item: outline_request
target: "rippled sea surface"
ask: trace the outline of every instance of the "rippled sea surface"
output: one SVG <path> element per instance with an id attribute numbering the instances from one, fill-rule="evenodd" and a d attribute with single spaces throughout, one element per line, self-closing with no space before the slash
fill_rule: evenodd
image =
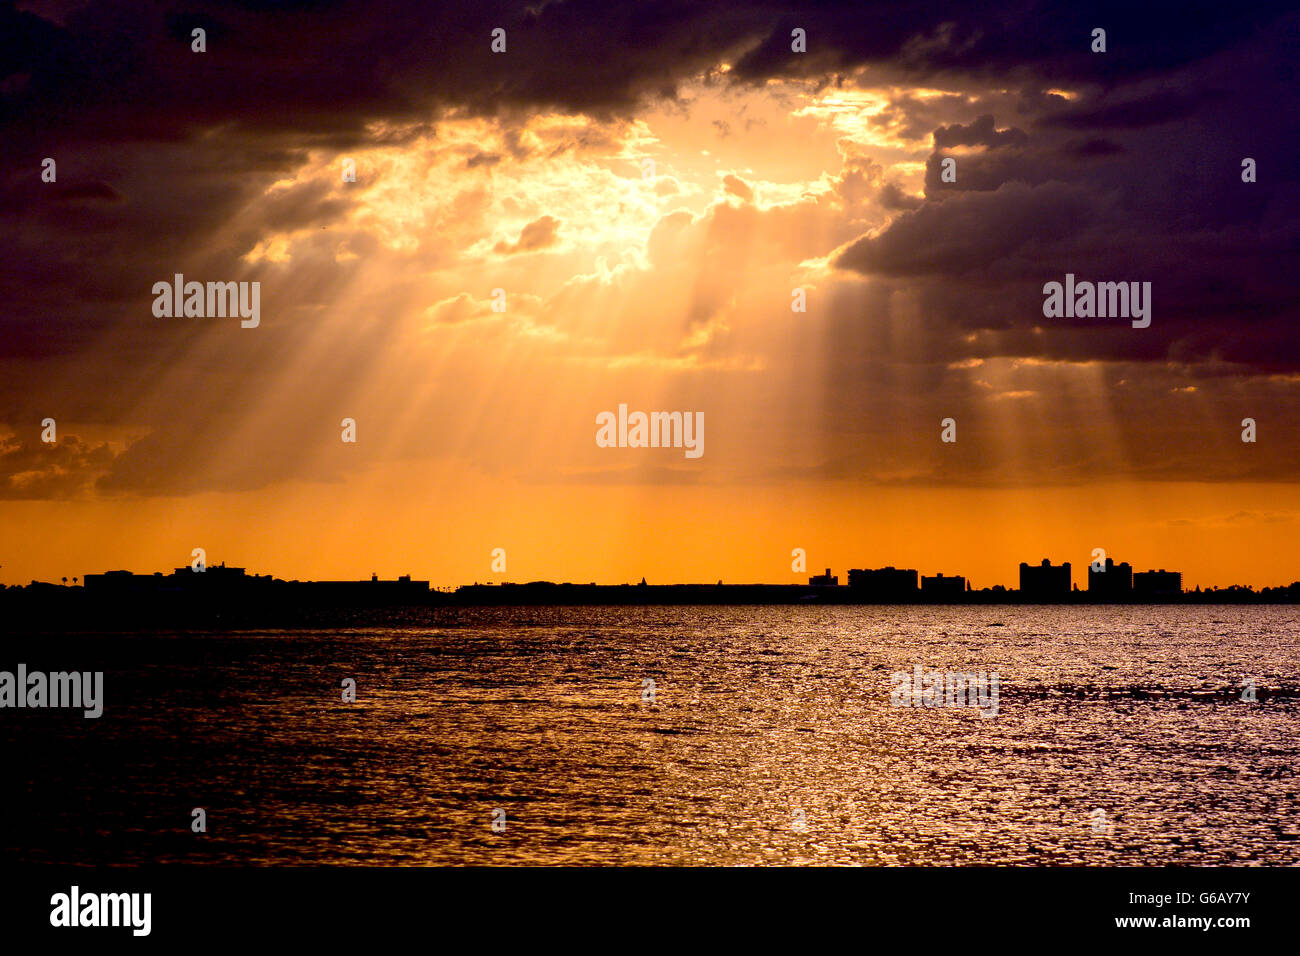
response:
<path id="1" fill-rule="evenodd" d="M 70 862 L 372 863 L 381 864 L 1300 864 L 1300 609 L 1289 607 L 635 607 L 490 609 L 431 612 L 409 627 L 316 631 L 64 636 L 0 639 L 0 668 L 105 670 L 105 716 L 87 721 L 79 713 L 0 710 L 8 808 L 0 827 L 3 853 L 12 859 Z M 1000 690 L 995 718 L 970 709 L 891 707 L 891 672 L 926 669 L 997 672 Z M 208 833 L 191 833 L 191 810 L 206 809 Z M 341 681 L 357 681 L 357 702 L 343 703 Z M 1255 701 L 1241 699 L 1247 679 L 1255 685 Z"/>

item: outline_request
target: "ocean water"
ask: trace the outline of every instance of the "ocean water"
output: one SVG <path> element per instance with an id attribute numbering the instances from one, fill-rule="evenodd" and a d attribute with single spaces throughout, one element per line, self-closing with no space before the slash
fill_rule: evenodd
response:
<path id="1" fill-rule="evenodd" d="M 432 611 L 405 626 L 319 631 L 0 637 L 0 669 L 104 670 L 106 710 L 97 721 L 69 711 L 0 710 L 7 810 L 0 822 L 0 850 L 8 859 L 70 863 L 204 862 L 269 864 L 536 865 L 570 864 L 1243 865 L 1300 863 L 1300 609 L 1293 607 L 687 607 L 467 609 Z M 971 708 L 891 706 L 891 673 L 929 670 L 996 673 L 1000 684 L 996 717 Z M 191 832 L 192 809 L 206 810 L 207 833 Z M 342 702 L 344 678 L 356 680 L 357 702 Z"/>

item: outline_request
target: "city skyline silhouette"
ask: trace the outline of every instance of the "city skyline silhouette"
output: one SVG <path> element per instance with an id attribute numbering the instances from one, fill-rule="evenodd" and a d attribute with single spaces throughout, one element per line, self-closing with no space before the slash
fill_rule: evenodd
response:
<path id="1" fill-rule="evenodd" d="M 328 580 L 285 579 L 225 564 L 176 567 L 172 572 L 135 573 L 122 569 L 84 574 L 71 590 L 83 592 L 88 600 L 108 603 L 134 600 L 203 601 L 215 606 L 253 602 L 324 607 L 483 604 L 622 603 L 633 604 L 734 603 L 990 604 L 1003 600 L 1011 604 L 1236 603 L 1258 600 L 1287 603 L 1300 599 L 1300 579 L 1284 586 L 1256 588 L 1238 583 L 1208 588 L 1183 588 L 1180 572 L 1162 568 L 1135 571 L 1131 565 L 1108 556 L 1084 567 L 1085 586 L 1073 580 L 1071 563 L 1020 562 L 1018 586 L 996 585 L 976 587 L 964 575 L 939 572 L 931 575 L 892 566 L 848 569 L 843 583 L 830 567 L 800 583 L 756 582 L 670 582 L 608 583 L 502 579 L 440 587 L 407 574 L 384 580 L 374 571 L 368 579 Z M 3 589 L 11 593 L 31 592 L 53 597 L 69 589 L 66 576 L 60 583 L 36 581 Z"/>

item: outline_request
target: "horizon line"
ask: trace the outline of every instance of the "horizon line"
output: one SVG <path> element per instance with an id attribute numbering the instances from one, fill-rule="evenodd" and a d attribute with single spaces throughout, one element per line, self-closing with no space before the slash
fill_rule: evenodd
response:
<path id="1" fill-rule="evenodd" d="M 644 575 L 640 581 L 600 582 L 544 579 L 484 581 L 475 580 L 471 583 L 436 584 L 430 579 L 418 579 L 408 573 L 389 579 L 381 578 L 373 571 L 370 577 L 305 579 L 277 577 L 273 574 L 248 573 L 247 568 L 222 562 L 217 564 L 206 564 L 203 571 L 187 566 L 193 574 L 217 569 L 239 571 L 246 580 L 288 584 L 331 584 L 404 583 L 425 585 L 429 591 L 445 592 L 474 587 L 526 586 L 535 585 L 614 588 L 619 587 L 791 587 L 820 589 L 873 590 L 869 587 L 839 582 L 839 575 L 831 575 L 833 581 L 826 579 L 826 575 L 810 575 L 799 581 L 776 582 L 752 581 L 679 581 L 650 583 Z M 86 579 L 124 574 L 143 579 L 175 579 L 187 567 L 175 567 L 170 571 L 136 572 L 117 568 L 70 578 L 64 577 L 59 581 L 32 580 L 24 584 L 0 584 L 3 589 L 27 588 L 35 585 L 85 587 Z M 845 574 L 854 571 L 894 571 L 916 574 L 919 579 L 962 580 L 961 592 L 982 593 L 990 592 L 1027 593 L 1017 584 L 997 584 L 975 587 L 968 576 L 943 572 L 927 575 L 914 568 L 887 566 L 874 568 L 849 568 Z M 1258 593 L 1266 590 L 1290 588 L 1300 583 L 1300 576 L 1288 583 L 1269 585 L 1234 583 L 1224 585 L 1218 584 L 1181 588 L 1181 571 L 1163 568 L 1140 571 L 1129 565 L 1131 575 L 1156 573 L 1177 574 L 1180 579 L 1179 591 L 1183 593 L 1211 590 L 1245 589 Z M 1072 569 L 1069 585 L 1065 593 L 1089 593 L 1092 589 L 1087 580 L 1082 587 L 1073 580 L 1073 566 L 1071 561 L 1052 566 L 1044 559 L 1040 564 L 1020 563 L 1034 571 L 1044 567 L 1059 571 L 1068 566 Z M 1046 589 L 1039 587 L 1027 589 L 1031 593 Z M 898 590 L 887 586 L 883 589 L 877 586 L 874 590 Z M 1114 567 L 1124 567 L 1128 562 L 1117 562 Z M 916 593 L 922 593 L 919 580 Z M 1091 563 L 1083 567 L 1091 570 Z"/>

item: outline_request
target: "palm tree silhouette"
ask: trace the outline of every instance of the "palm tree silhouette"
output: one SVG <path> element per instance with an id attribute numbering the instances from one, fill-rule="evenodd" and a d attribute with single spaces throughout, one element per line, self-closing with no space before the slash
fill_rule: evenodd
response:
<path id="1" fill-rule="evenodd" d="M 68 580 L 67 576 L 63 576 L 62 579 L 62 583 L 65 587 L 66 586 L 68 582 Z"/>

